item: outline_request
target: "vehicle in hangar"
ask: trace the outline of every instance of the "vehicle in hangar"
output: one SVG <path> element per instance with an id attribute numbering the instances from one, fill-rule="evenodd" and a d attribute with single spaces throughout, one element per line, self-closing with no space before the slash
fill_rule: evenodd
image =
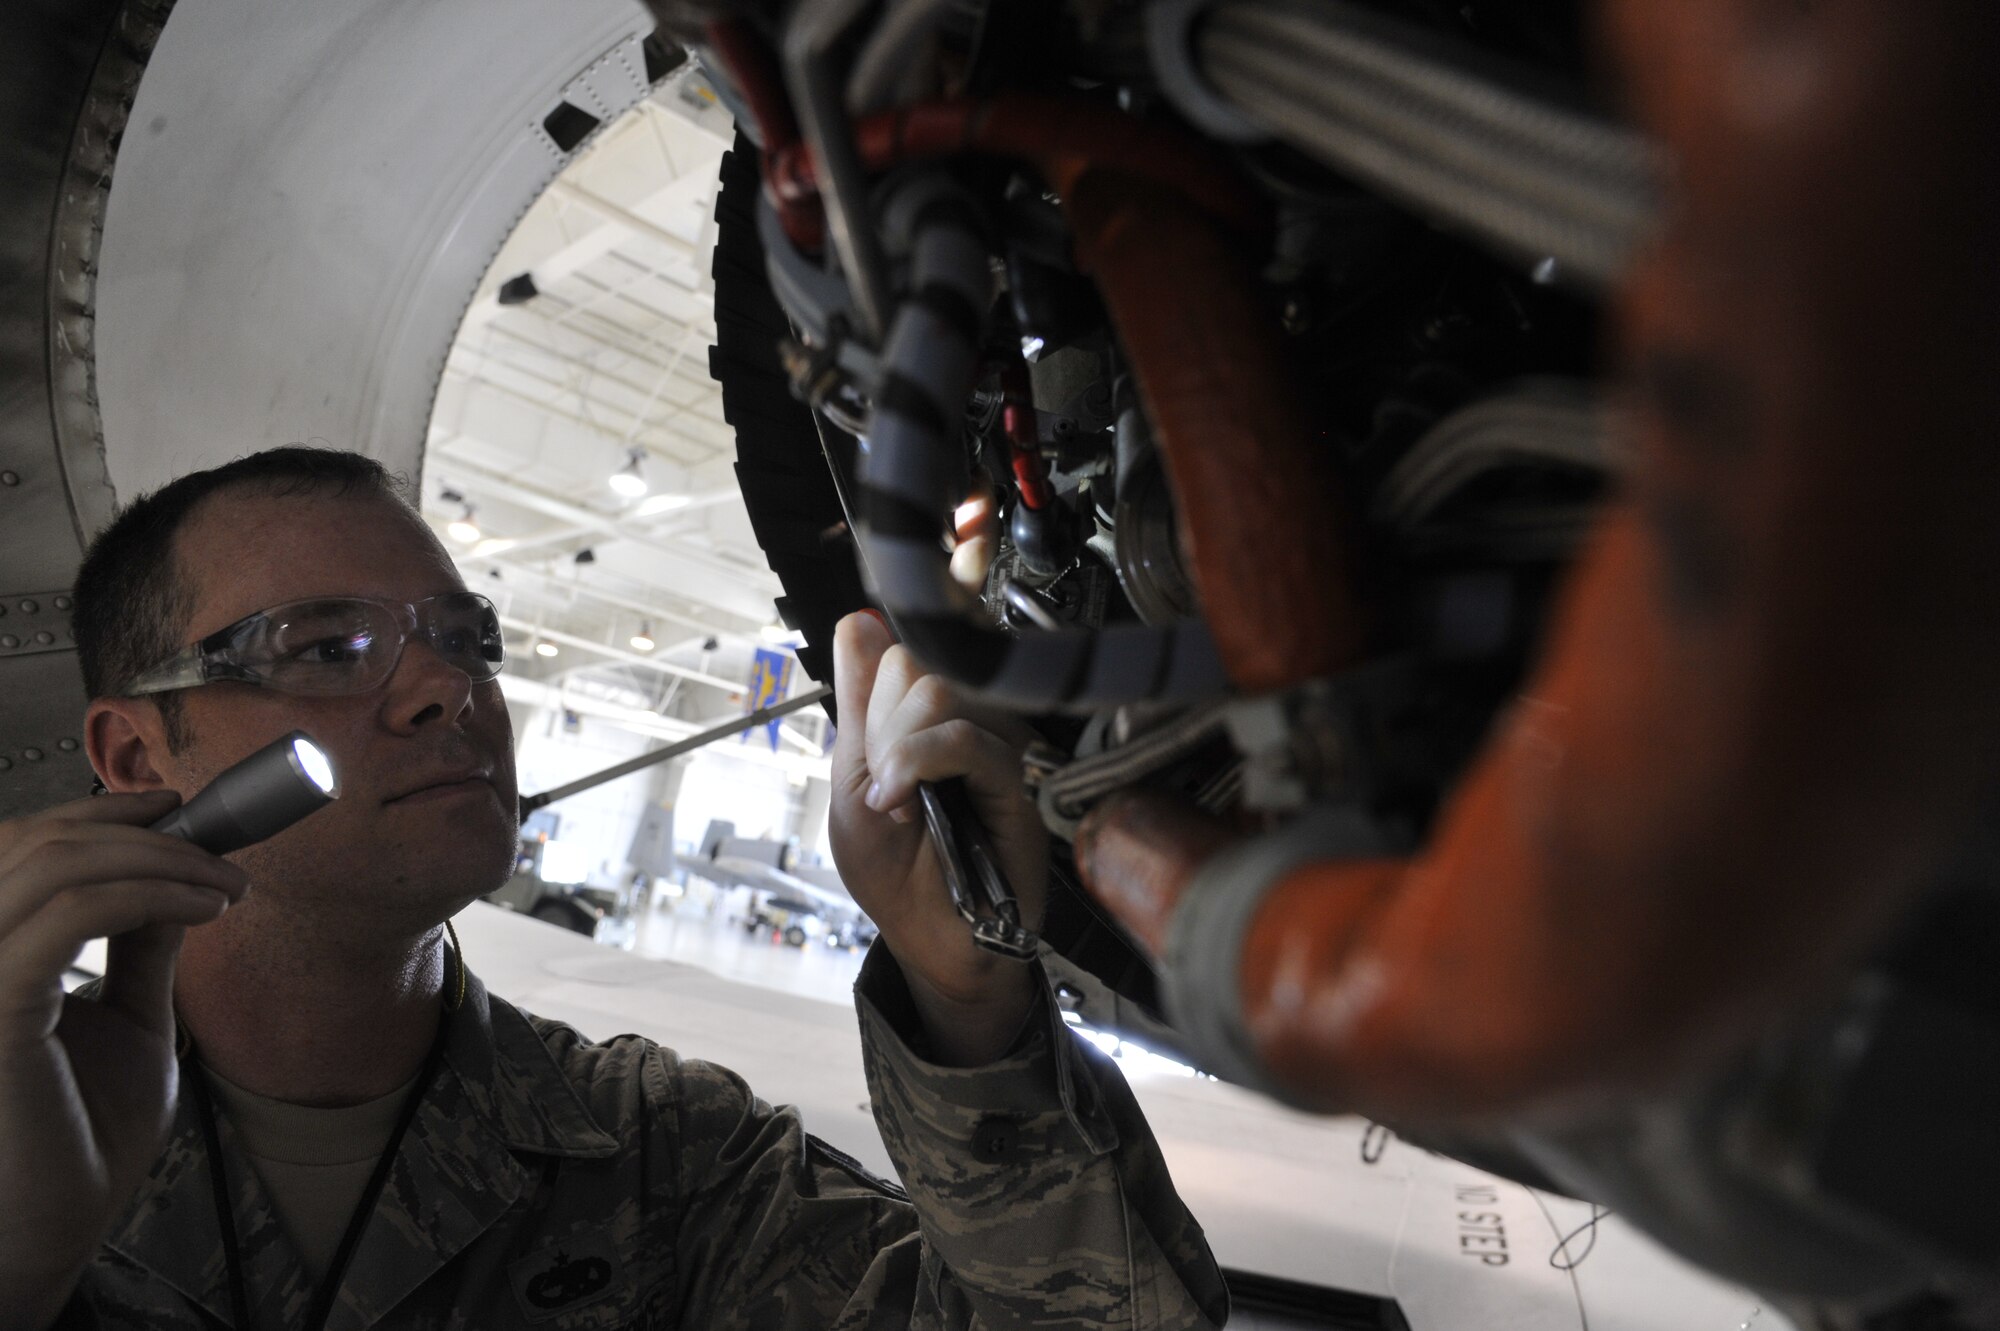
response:
<path id="1" fill-rule="evenodd" d="M 1034 782 L 1064 847 L 1046 940 L 1070 965 L 1077 1026 L 1164 1059 L 1134 1080 L 1181 1187 L 1255 1316 L 1280 1326 L 1777 1326 L 1780 1309 L 1837 1308 L 1838 1326 L 1946 1326 L 1994 1288 L 1995 926 L 1987 859 L 1962 843 L 1986 642 L 1950 612 L 1991 585 L 1970 442 L 1991 437 L 1992 278 L 1977 241 L 1993 210 L 1972 181 L 1994 129 L 1961 95 L 1996 42 L 1991 18 L 1958 6 L 1914 18 L 1856 0 L 1757 19 L 1748 3 L 1332 3 L 744 6 L 478 0 L 333 6 L 229 0 L 26 0 L 0 16 L 0 302 L 0 816 L 87 790 L 65 596 L 83 544 L 123 497 L 261 445 L 324 438 L 416 475 L 451 339 L 518 218 L 593 137 L 695 60 L 740 118 L 717 209 L 715 371 L 740 448 L 737 472 L 808 672 L 825 679 L 832 622 L 874 593 L 921 656 L 1037 719 Z M 879 1169 L 845 1020 L 476 908 L 460 923 L 497 990 L 595 1035 L 626 1026 L 730 1064 Z M 1379 1047 L 1433 1052 L 1437 1079 L 1278 1020 L 1243 949 L 1281 890 L 1298 928 L 1353 929 L 1412 1022 Z M 1599 875 L 1580 889 L 1504 827 L 1569 753 L 1568 801 L 1533 805 Z M 1199 882 L 1217 914 L 1147 938 L 1128 887 Z M 976 489 L 998 509 L 982 568 L 955 582 L 945 516 Z M 1887 421 L 1934 450 L 1901 457 L 1898 489 L 1872 463 Z M 1358 1106 L 1408 1132 L 1279 1110 L 1229 1080 L 1315 1110 Z M 1307 981 L 1343 994 L 1349 950 L 1329 949 Z M 1760 611 L 1673 618 L 1741 593 Z M 1329 901 L 1389 902 L 1357 923 Z M 990 311 L 954 290 L 1001 288 Z M 1801 123 L 1880 130 L 1815 137 Z"/>

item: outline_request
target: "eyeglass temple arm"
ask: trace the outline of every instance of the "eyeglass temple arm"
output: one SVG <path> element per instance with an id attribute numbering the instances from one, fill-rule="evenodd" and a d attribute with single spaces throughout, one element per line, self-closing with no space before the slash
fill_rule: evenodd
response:
<path id="1" fill-rule="evenodd" d="M 118 696 L 136 697 L 193 687 L 204 682 L 207 676 L 201 645 L 197 644 L 186 649 L 136 678 L 120 691 Z"/>

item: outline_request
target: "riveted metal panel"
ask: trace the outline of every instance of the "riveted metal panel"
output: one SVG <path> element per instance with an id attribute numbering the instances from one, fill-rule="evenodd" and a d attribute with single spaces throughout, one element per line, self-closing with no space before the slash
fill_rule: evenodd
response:
<path id="1" fill-rule="evenodd" d="M 85 698 L 73 648 L 0 655 L 0 819 L 17 816 L 88 794 L 93 777 L 81 745 Z"/>
<path id="2" fill-rule="evenodd" d="M 68 623 L 68 592 L 86 539 L 110 514 L 113 501 L 105 470 L 92 375 L 93 302 L 101 216 L 119 134 L 151 39 L 170 4 L 162 0 L 10 0 L 0 7 L 0 245 L 0 818 L 83 795 L 91 780 L 80 742 L 84 698 Z"/>
<path id="3" fill-rule="evenodd" d="M 69 619 L 71 603 L 67 588 L 50 591 L 0 594 L 0 659 L 75 650 Z"/>
<path id="4" fill-rule="evenodd" d="M 79 113 L 87 102 L 92 75 L 119 10 L 118 0 L 20 0 L 0 7 L 0 178 L 7 186 L 0 193 L 0 588 L 67 584 L 80 555 L 82 535 L 70 498 L 55 434 L 50 378 L 53 233 Z"/>

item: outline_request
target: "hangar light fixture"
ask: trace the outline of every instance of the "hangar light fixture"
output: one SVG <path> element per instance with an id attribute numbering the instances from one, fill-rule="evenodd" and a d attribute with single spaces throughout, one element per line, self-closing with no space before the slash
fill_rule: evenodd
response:
<path id="1" fill-rule="evenodd" d="M 534 649 L 537 655 L 546 658 L 553 658 L 559 654 L 559 649 L 556 644 L 545 639 L 541 639 L 536 642 Z"/>
<path id="2" fill-rule="evenodd" d="M 650 633 L 650 627 L 648 623 L 642 622 L 640 629 L 630 638 L 630 645 L 636 650 L 643 652 L 649 652 L 655 649 L 656 643 Z"/>
<path id="3" fill-rule="evenodd" d="M 461 509 L 460 515 L 447 523 L 446 532 L 453 540 L 469 545 L 480 542 L 482 534 L 475 520 L 475 506 L 456 489 L 446 488 L 439 493 L 441 501 L 448 504 L 458 504 Z"/>
<path id="4" fill-rule="evenodd" d="M 635 448 L 628 450 L 626 464 L 608 478 L 608 483 L 615 492 L 626 498 L 636 499 L 646 494 L 649 486 L 643 472 L 643 451 Z"/>

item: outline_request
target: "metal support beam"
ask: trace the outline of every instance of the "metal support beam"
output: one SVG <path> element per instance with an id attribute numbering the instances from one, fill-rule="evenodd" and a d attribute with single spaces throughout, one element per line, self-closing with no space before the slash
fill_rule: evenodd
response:
<path id="1" fill-rule="evenodd" d="M 442 460 L 447 461 L 453 479 L 520 505 L 576 525 L 593 526 L 606 534 L 672 558 L 683 560 L 735 584 L 740 590 L 760 598 L 775 596 L 773 577 L 719 560 L 671 537 L 660 536 L 616 516 L 598 513 L 574 502 L 540 491 L 444 450 Z"/>
<path id="2" fill-rule="evenodd" d="M 477 373 L 448 363 L 444 378 L 457 381 L 476 391 L 488 392 L 599 437 L 621 449 L 631 448 L 635 442 L 598 423 L 521 390 L 509 387 Z M 692 447 L 699 447 L 713 453 L 728 446 L 699 438 L 677 429 L 669 421 L 657 423 L 656 428 L 670 429 Z M 509 365 L 509 369 L 539 383 L 564 392 L 573 391 L 551 381 Z M 652 447 L 678 466 L 689 467 L 701 465 L 665 452 L 656 442 Z"/>
<path id="3" fill-rule="evenodd" d="M 753 629 L 728 627 L 698 615 L 669 608 L 581 581 L 570 581 L 529 565 L 509 563 L 502 553 L 491 555 L 462 555 L 458 563 L 501 566 L 509 573 L 522 575 L 601 604 L 629 611 L 644 619 L 677 623 L 693 629 L 700 635 L 763 644 L 760 635 Z M 717 606 L 716 614 L 739 619 L 751 618 Z"/>
<path id="4" fill-rule="evenodd" d="M 601 643 L 576 635 L 502 614 L 498 619 L 504 627 L 614 659 L 731 693 L 743 693 L 747 687 L 745 682 L 711 675 L 636 652 Z"/>
<path id="5" fill-rule="evenodd" d="M 579 206 L 603 219 L 665 248 L 679 258 L 690 261 L 696 259 L 696 250 L 692 244 L 655 223 L 642 217 L 580 185 L 560 177 L 548 186 L 547 193 L 561 201 Z"/>

